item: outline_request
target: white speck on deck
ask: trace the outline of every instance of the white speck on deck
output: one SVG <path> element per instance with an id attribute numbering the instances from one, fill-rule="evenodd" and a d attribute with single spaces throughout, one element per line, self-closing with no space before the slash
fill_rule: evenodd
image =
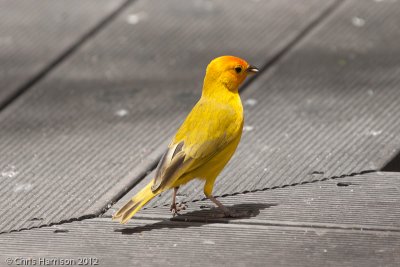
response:
<path id="1" fill-rule="evenodd" d="M 246 132 L 252 131 L 254 128 L 254 127 L 249 125 L 245 125 L 243 128 L 243 131 Z"/>
<path id="2" fill-rule="evenodd" d="M 361 27 L 365 25 L 365 20 L 359 17 L 353 17 L 352 20 L 352 24 L 357 27 Z"/>
<path id="3" fill-rule="evenodd" d="M 16 186 L 14 188 L 14 192 L 27 192 L 31 190 L 32 188 L 32 184 L 30 183 L 26 183 L 22 184 L 16 184 Z"/>
<path id="4" fill-rule="evenodd" d="M 373 130 L 369 131 L 368 135 L 373 136 L 377 136 L 381 134 L 382 134 L 382 130 L 376 131 L 377 130 Z"/>
<path id="5" fill-rule="evenodd" d="M 257 100 L 255 99 L 250 98 L 246 100 L 245 99 L 244 105 L 247 106 L 255 106 L 257 104 Z"/>
<path id="6" fill-rule="evenodd" d="M 11 165 L 8 165 L 0 174 L 0 178 L 12 178 L 16 176 L 17 174 L 16 169 L 15 171 L 15 166 Z"/>
<path id="7" fill-rule="evenodd" d="M 306 198 L 308 199 L 304 200 L 305 203 L 309 205 L 310 205 L 313 200 L 314 202 L 314 198 Z"/>
<path id="8" fill-rule="evenodd" d="M 116 115 L 120 117 L 124 117 L 124 116 L 128 115 L 129 112 L 125 109 L 121 109 L 117 111 L 116 110 L 115 115 Z"/>
<path id="9" fill-rule="evenodd" d="M 127 22 L 132 25 L 138 24 L 141 21 L 147 18 L 147 13 L 143 12 L 138 12 L 140 13 L 130 14 L 127 16 Z"/>

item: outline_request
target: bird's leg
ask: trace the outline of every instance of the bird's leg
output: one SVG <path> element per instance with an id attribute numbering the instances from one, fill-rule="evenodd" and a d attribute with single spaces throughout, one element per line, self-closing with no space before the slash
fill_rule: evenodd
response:
<path id="1" fill-rule="evenodd" d="M 247 215 L 247 213 L 239 212 L 229 209 L 226 207 L 219 201 L 215 198 L 213 197 L 212 192 L 214 184 L 215 178 L 213 179 L 207 179 L 204 188 L 204 193 L 206 196 L 208 198 L 216 205 L 221 209 L 226 217 L 242 217 Z"/>
<path id="2" fill-rule="evenodd" d="M 233 217 L 233 215 L 231 211 L 227 208 L 220 202 L 212 196 L 212 194 L 214 183 L 216 177 L 213 179 L 206 179 L 205 185 L 204 188 L 204 193 L 207 198 L 208 198 L 216 205 L 222 210 L 226 217 Z"/>
<path id="3" fill-rule="evenodd" d="M 230 209 L 229 209 L 211 195 L 206 196 L 221 209 L 226 217 L 236 218 L 243 217 L 248 217 L 251 213 L 248 212 L 250 211 L 237 211 Z"/>
<path id="4" fill-rule="evenodd" d="M 179 188 L 180 187 L 176 187 L 174 188 L 173 189 L 173 196 L 172 203 L 170 207 L 170 210 L 173 214 L 174 217 L 178 212 L 177 213 L 176 198 L 177 192 Z"/>
<path id="5" fill-rule="evenodd" d="M 224 212 L 225 216 L 229 217 L 233 217 L 231 211 L 227 208 L 219 201 L 212 196 L 213 195 L 208 195 L 207 197 L 214 203 Z"/>
<path id="6" fill-rule="evenodd" d="M 186 209 L 186 205 L 182 203 L 178 204 L 176 202 L 176 198 L 177 192 L 179 188 L 179 186 L 173 189 L 173 198 L 172 203 L 170 209 L 170 210 L 173 214 L 174 217 L 176 214 L 180 214 L 178 212 Z"/>

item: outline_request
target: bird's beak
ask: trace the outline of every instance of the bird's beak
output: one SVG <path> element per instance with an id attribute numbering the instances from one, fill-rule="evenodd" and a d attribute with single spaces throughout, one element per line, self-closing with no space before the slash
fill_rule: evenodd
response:
<path id="1" fill-rule="evenodd" d="M 247 73 L 250 74 L 254 74 L 259 72 L 259 69 L 257 67 L 250 65 L 246 70 Z"/>

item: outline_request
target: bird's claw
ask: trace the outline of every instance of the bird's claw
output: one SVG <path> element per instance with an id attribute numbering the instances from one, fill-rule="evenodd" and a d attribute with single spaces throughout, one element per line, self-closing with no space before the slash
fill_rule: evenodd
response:
<path id="1" fill-rule="evenodd" d="M 175 203 L 171 205 L 170 210 L 173 214 L 173 216 L 179 215 L 179 211 L 186 210 L 187 206 L 186 204 L 182 203 Z"/>

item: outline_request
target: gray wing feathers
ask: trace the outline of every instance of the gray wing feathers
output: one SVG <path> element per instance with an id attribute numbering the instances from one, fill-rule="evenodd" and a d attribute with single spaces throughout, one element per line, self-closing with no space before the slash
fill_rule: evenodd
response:
<path id="1" fill-rule="evenodd" d="M 170 181 L 173 176 L 182 166 L 184 162 L 185 158 L 185 154 L 183 150 L 184 143 L 183 141 L 171 147 L 165 152 L 160 161 L 157 167 L 156 174 L 154 181 L 154 183 L 151 188 L 153 192 L 157 191 Z"/>

